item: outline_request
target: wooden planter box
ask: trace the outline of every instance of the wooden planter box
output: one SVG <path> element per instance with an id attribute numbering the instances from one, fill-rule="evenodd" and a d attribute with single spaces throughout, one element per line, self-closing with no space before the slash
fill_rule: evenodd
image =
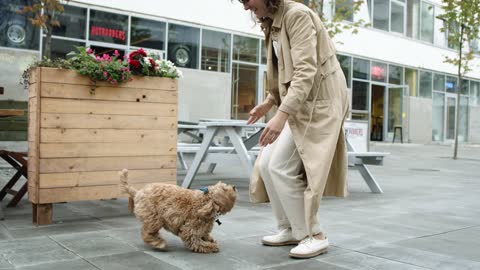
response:
<path id="1" fill-rule="evenodd" d="M 33 205 L 33 222 L 39 224 L 48 224 L 52 222 L 52 203 L 85 200 L 107 199 L 127 196 L 119 193 L 119 171 L 124 168 L 129 169 L 129 182 L 139 189 L 148 183 L 157 182 L 176 184 L 177 105 L 177 80 L 157 77 L 134 77 L 133 81 L 116 86 L 103 82 L 96 84 L 95 93 L 90 93 L 93 84 L 88 77 L 79 75 L 75 71 L 49 68 L 38 68 L 32 71 L 29 90 L 28 163 L 28 196 Z"/>

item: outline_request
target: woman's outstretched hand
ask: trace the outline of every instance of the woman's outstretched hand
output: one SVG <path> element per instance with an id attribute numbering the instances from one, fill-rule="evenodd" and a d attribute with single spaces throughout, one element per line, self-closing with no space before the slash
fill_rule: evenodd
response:
<path id="1" fill-rule="evenodd" d="M 277 139 L 283 129 L 288 118 L 288 114 L 282 111 L 278 110 L 274 117 L 268 122 L 260 137 L 259 142 L 261 146 L 267 146 L 265 145 L 271 144 Z"/>
<path id="2" fill-rule="evenodd" d="M 273 104 L 274 103 L 270 102 L 268 100 L 256 106 L 249 112 L 250 116 L 248 120 L 247 119 L 247 124 L 252 124 L 256 122 L 266 114 L 267 114 L 270 109 L 272 108 Z"/>

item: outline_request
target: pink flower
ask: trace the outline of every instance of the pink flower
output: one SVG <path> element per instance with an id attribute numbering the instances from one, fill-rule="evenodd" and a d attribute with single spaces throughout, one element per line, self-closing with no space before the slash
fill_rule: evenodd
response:
<path id="1" fill-rule="evenodd" d="M 114 50 L 114 51 L 113 55 L 117 57 L 120 55 L 118 51 L 119 50 Z"/>
<path id="2" fill-rule="evenodd" d="M 106 71 L 104 71 L 103 74 L 104 77 L 107 77 L 108 76 L 108 72 Z"/>
<path id="3" fill-rule="evenodd" d="M 89 47 L 86 51 L 87 54 L 92 54 L 93 52 L 94 51 L 90 48 Z"/>

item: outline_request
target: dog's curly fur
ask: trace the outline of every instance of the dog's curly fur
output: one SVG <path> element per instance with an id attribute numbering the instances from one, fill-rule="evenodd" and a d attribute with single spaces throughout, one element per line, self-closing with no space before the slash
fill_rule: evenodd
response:
<path id="1" fill-rule="evenodd" d="M 199 190 L 191 190 L 179 187 L 175 185 L 158 183 L 154 183 L 147 185 L 140 190 L 136 190 L 127 183 L 128 174 L 128 170 L 124 169 L 120 174 L 120 187 L 121 191 L 128 194 L 134 201 L 134 212 L 137 218 L 143 223 L 142 230 L 142 237 L 145 243 L 149 244 L 155 248 L 162 249 L 166 249 L 166 242 L 160 235 L 159 230 L 162 228 L 180 237 L 186 246 L 193 251 L 203 253 L 218 252 L 219 248 L 217 243 L 210 234 L 213 228 L 214 222 L 218 215 L 222 215 L 228 212 L 233 208 L 236 198 L 236 191 L 234 186 L 229 185 L 219 182 L 213 186 L 209 186 L 207 194 Z"/>

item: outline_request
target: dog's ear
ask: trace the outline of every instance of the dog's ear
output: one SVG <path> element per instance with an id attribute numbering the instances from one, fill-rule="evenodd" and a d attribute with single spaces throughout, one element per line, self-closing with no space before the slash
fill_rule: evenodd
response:
<path id="1" fill-rule="evenodd" d="M 206 217 L 210 217 L 214 215 L 214 206 L 215 208 L 213 201 L 210 200 L 210 201 L 198 210 L 198 214 L 201 216 Z"/>

